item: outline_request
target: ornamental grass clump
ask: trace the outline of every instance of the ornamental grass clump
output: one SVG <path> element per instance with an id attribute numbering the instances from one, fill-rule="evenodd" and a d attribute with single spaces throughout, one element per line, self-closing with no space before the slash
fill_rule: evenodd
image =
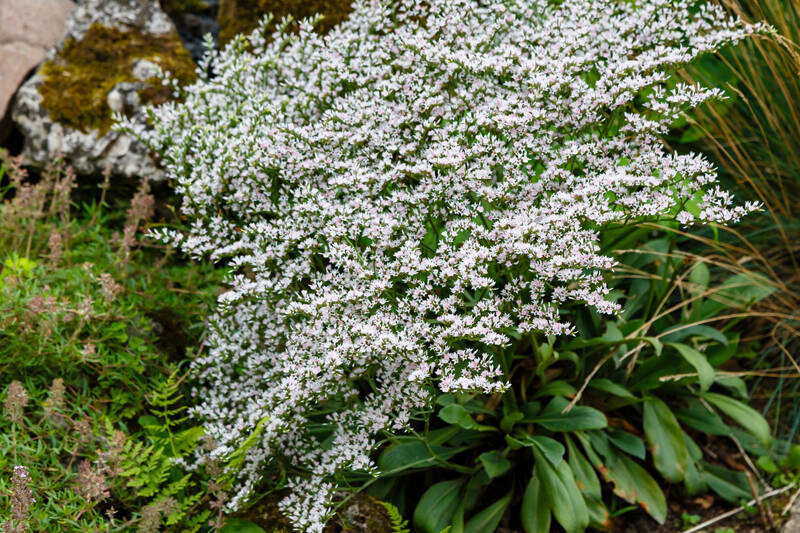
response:
<path id="1" fill-rule="evenodd" d="M 721 94 L 717 89 L 672 82 L 671 71 L 703 53 L 767 29 L 729 18 L 719 6 L 672 0 L 619 1 L 438 0 L 394 2 L 357 1 L 348 20 L 321 37 L 306 20 L 298 33 L 257 31 L 207 55 L 200 81 L 186 89 L 185 100 L 148 110 L 154 130 L 131 122 L 123 124 L 158 151 L 182 198 L 182 213 L 190 223 L 188 231 L 158 230 L 155 235 L 193 255 L 228 261 L 231 285 L 209 322 L 208 353 L 194 363 L 200 382 L 194 415 L 203 419 L 215 446 L 205 457 L 227 458 L 239 484 L 228 509 L 240 507 L 256 486 L 285 481 L 290 489 L 280 505 L 299 530 L 321 531 L 346 471 L 375 469 L 370 456 L 380 431 L 404 431 L 417 414 L 426 412 L 435 391 L 503 392 L 509 371 L 499 354 L 513 339 L 572 333 L 573 326 L 564 304 L 578 301 L 610 315 L 618 310 L 603 279 L 615 262 L 599 251 L 601 229 L 644 220 L 677 220 L 681 223 L 732 223 L 758 206 L 739 205 L 717 184 L 715 168 L 702 155 L 670 153 L 659 138 L 681 113 Z"/>

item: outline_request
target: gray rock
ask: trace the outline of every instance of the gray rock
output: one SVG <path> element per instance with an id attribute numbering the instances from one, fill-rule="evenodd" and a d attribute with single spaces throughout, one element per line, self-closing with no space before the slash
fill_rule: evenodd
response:
<path id="1" fill-rule="evenodd" d="M 7 113 L 9 105 L 15 93 L 26 77 L 45 57 L 48 50 L 64 35 L 68 15 L 76 6 L 71 0 L 0 0 L 0 143 L 4 140 L 10 129 L 11 123 Z"/>
<path id="2" fill-rule="evenodd" d="M 100 175 L 109 165 L 114 174 L 135 178 L 164 179 L 164 174 L 143 144 L 126 134 L 111 130 L 101 135 L 99 130 L 81 131 L 55 121 L 42 105 L 42 96 L 38 90 L 43 81 L 41 69 L 18 90 L 12 117 L 26 138 L 22 154 L 28 164 L 41 168 L 60 153 L 71 162 L 79 173 Z M 157 0 L 85 0 L 69 15 L 65 37 L 48 54 L 48 59 L 55 59 L 69 36 L 78 42 L 83 38 L 91 25 L 96 23 L 126 31 L 133 30 L 152 35 L 169 34 L 178 35 L 170 19 L 161 9 Z M 141 116 L 140 101 L 137 91 L 145 85 L 137 82 L 123 82 L 115 85 L 107 95 L 106 102 L 111 110 L 133 116 Z M 148 60 L 140 60 L 135 64 L 132 74 L 133 79 L 147 79 L 158 70 L 158 66 Z"/>
<path id="3" fill-rule="evenodd" d="M 140 81 L 144 81 L 158 75 L 161 69 L 158 65 L 146 59 L 140 59 L 134 65 L 132 71 L 134 77 Z"/>
<path id="4" fill-rule="evenodd" d="M 793 504 L 791 510 L 790 519 L 783 525 L 781 529 L 781 533 L 800 533 L 800 497 Z"/>
<path id="5" fill-rule="evenodd" d="M 159 4 L 158 0 L 84 0 L 72 13 L 67 22 L 67 34 L 77 40 L 82 38 L 93 23 L 98 23 L 104 26 L 122 29 L 135 28 L 146 33 L 157 34 L 165 34 L 175 32 L 176 30 L 170 18 L 164 13 Z"/>

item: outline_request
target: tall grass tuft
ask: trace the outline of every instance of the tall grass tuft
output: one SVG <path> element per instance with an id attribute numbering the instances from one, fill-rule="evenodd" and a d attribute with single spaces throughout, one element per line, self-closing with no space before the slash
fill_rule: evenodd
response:
<path id="1" fill-rule="evenodd" d="M 722 104 L 704 106 L 693 113 L 681 141 L 700 147 L 718 162 L 721 175 L 737 185 L 741 196 L 760 201 L 765 209 L 739 226 L 738 231 L 726 230 L 723 238 L 699 238 L 712 247 L 716 260 L 766 275 L 777 290 L 761 304 L 759 317 L 746 322 L 745 334 L 764 340 L 764 348 L 755 364 L 767 372 L 754 383 L 755 389 L 769 381 L 768 394 L 758 394 L 763 400 L 762 408 L 775 416 L 776 429 L 788 444 L 797 436 L 800 425 L 800 405 L 786 400 L 800 393 L 800 367 L 797 354 L 800 350 L 800 0 L 722 0 L 723 6 L 745 20 L 765 21 L 775 28 L 775 34 L 755 37 L 704 62 L 699 62 L 684 70 L 683 77 L 723 88 L 731 98 Z"/>

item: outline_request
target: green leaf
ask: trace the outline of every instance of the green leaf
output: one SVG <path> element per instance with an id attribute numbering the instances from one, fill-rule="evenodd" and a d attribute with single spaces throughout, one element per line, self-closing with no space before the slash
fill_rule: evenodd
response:
<path id="1" fill-rule="evenodd" d="M 727 435 L 730 433 L 731 429 L 716 412 L 711 412 L 699 403 L 695 406 L 678 410 L 676 413 L 678 419 L 688 426 L 700 432 L 718 436 Z"/>
<path id="2" fill-rule="evenodd" d="M 495 531 L 511 500 L 513 492 L 509 492 L 506 496 L 496 502 L 472 517 L 467 523 L 464 530 L 465 533 L 490 533 Z"/>
<path id="3" fill-rule="evenodd" d="M 549 383 L 538 390 L 534 396 L 534 398 L 538 398 L 548 396 L 572 396 L 577 393 L 577 390 L 571 385 L 565 381 L 561 380 L 557 380 Z"/>
<path id="4" fill-rule="evenodd" d="M 568 462 L 572 470 L 579 488 L 582 493 L 588 498 L 600 501 L 602 497 L 600 482 L 591 464 L 579 450 L 570 437 L 566 435 L 566 440 L 568 451 Z"/>
<path id="5" fill-rule="evenodd" d="M 661 355 L 663 348 L 663 344 L 658 338 L 654 337 L 646 336 L 641 339 L 651 344 L 657 356 Z"/>
<path id="6" fill-rule="evenodd" d="M 511 461 L 502 456 L 500 452 L 496 450 L 488 452 L 486 452 L 480 455 L 478 458 L 487 474 L 491 478 L 499 477 L 510 469 L 512 465 Z"/>
<path id="7" fill-rule="evenodd" d="M 646 455 L 645 443 L 638 437 L 633 434 L 614 428 L 607 431 L 606 433 L 610 442 L 620 449 L 633 456 L 640 459 L 644 459 Z"/>
<path id="8" fill-rule="evenodd" d="M 414 510 L 413 521 L 416 530 L 426 533 L 439 533 L 450 524 L 458 506 L 460 489 L 464 482 L 463 478 L 454 480 L 436 483 L 425 492 Z"/>
<path id="9" fill-rule="evenodd" d="M 666 330 L 662 334 L 661 339 L 663 343 L 670 343 L 679 342 L 687 338 L 691 337 L 708 338 L 716 341 L 725 346 L 730 342 L 727 336 L 719 330 L 705 325 L 694 325 L 687 327 L 683 323 Z"/>
<path id="10" fill-rule="evenodd" d="M 680 343 L 668 343 L 667 345 L 676 349 L 686 361 L 696 369 L 698 373 L 698 379 L 703 392 L 707 391 L 713 383 L 715 378 L 715 371 L 704 355 L 690 346 Z"/>
<path id="11" fill-rule="evenodd" d="M 742 379 L 736 376 L 725 376 L 716 378 L 716 383 L 728 389 L 741 399 L 745 400 L 748 399 L 748 393 L 746 384 Z"/>
<path id="12" fill-rule="evenodd" d="M 500 429 L 505 433 L 510 433 L 513 429 L 514 425 L 518 422 L 522 420 L 525 416 L 523 412 L 513 412 L 503 417 L 500 423 Z"/>
<path id="13" fill-rule="evenodd" d="M 578 436 L 582 443 L 590 461 L 606 481 L 614 485 L 613 492 L 621 498 L 630 503 L 637 503 L 658 522 L 663 524 L 666 518 L 667 507 L 665 497 L 658 484 L 644 469 L 626 455 L 615 453 L 609 448 L 609 452 L 614 457 L 608 457 L 605 465 L 594 451 L 585 436 L 579 432 Z"/>
<path id="14" fill-rule="evenodd" d="M 537 449 L 554 465 L 558 465 L 563 458 L 565 451 L 564 446 L 559 442 L 549 437 L 539 435 L 533 436 L 526 434 L 518 433 L 515 439 L 507 435 L 506 440 L 511 440 L 522 446 L 532 447 Z"/>
<path id="15" fill-rule="evenodd" d="M 645 434 L 656 468 L 668 481 L 678 482 L 683 480 L 689 458 L 688 450 L 686 444 L 683 431 L 680 427 L 676 418 L 667 405 L 659 399 L 650 397 L 645 400 L 643 408 L 643 422 Z"/>
<path id="16" fill-rule="evenodd" d="M 707 491 L 708 487 L 701 477 L 699 472 L 697 469 L 695 461 L 690 460 L 687 466 L 684 481 L 687 493 L 692 496 L 701 494 Z"/>
<path id="17" fill-rule="evenodd" d="M 586 498 L 586 503 L 590 518 L 590 526 L 596 529 L 603 531 L 610 530 L 612 525 L 609 512 L 602 500 L 596 500 L 592 498 Z"/>
<path id="18" fill-rule="evenodd" d="M 753 272 L 735 274 L 729 278 L 720 286 L 720 291 L 713 297 L 719 298 L 724 305 L 738 305 L 743 308 L 772 294 L 776 289 L 775 285 L 765 276 L 761 274 Z"/>
<path id="19" fill-rule="evenodd" d="M 378 467 L 384 474 L 401 472 L 417 468 L 429 467 L 436 464 L 437 462 L 423 442 L 416 441 L 394 444 L 387 448 L 380 456 L 378 460 Z M 445 460 L 462 451 L 470 447 L 449 448 L 441 446 L 431 445 L 431 450 L 440 458 Z"/>
<path id="20" fill-rule="evenodd" d="M 702 480 L 696 463 L 702 458 L 702 451 L 696 443 L 684 432 L 684 437 L 689 455 L 689 459 L 684 479 L 686 490 L 689 495 L 695 495 L 703 493 L 708 490 L 708 485 Z"/>
<path id="21" fill-rule="evenodd" d="M 752 408 L 733 398 L 720 394 L 707 392 L 702 397 L 716 407 L 739 424 L 758 439 L 760 443 L 767 447 L 771 441 L 771 433 L 769 425 L 762 415 Z"/>
<path id="22" fill-rule="evenodd" d="M 545 491 L 539 478 L 534 471 L 523 495 L 521 514 L 521 519 L 523 527 L 526 533 L 541 533 L 550 531 L 551 517 L 551 512 L 547 505 L 547 500 Z"/>
<path id="23" fill-rule="evenodd" d="M 635 399 L 636 397 L 626 388 L 606 378 L 601 378 L 597 379 L 594 379 L 590 381 L 589 387 L 593 388 L 617 397 Z"/>
<path id="24" fill-rule="evenodd" d="M 777 466 L 772 458 L 768 456 L 759 457 L 756 463 L 762 470 L 769 474 L 776 474 L 779 470 Z"/>
<path id="25" fill-rule="evenodd" d="M 600 429 L 607 427 L 608 423 L 605 415 L 601 412 L 593 408 L 584 406 L 574 406 L 569 412 L 563 413 L 563 409 L 570 403 L 563 397 L 555 397 L 545 408 L 540 415 L 533 419 L 533 422 L 541 425 L 550 431 L 561 432 Z"/>
<path id="26" fill-rule="evenodd" d="M 567 533 L 583 533 L 589 524 L 589 514 L 583 497 L 578 488 L 572 471 L 566 462 L 561 461 L 556 468 L 538 449 L 534 447 L 533 451 L 535 459 L 535 472 L 540 477 L 548 505 L 556 519 L 560 523 Z"/>
<path id="27" fill-rule="evenodd" d="M 723 498 L 733 503 L 737 503 L 743 500 L 749 500 L 752 496 L 744 474 L 733 472 L 725 468 L 715 466 L 704 462 L 700 464 L 700 478 L 715 492 Z"/>
<path id="28" fill-rule="evenodd" d="M 536 446 L 553 466 L 558 466 L 562 460 L 565 452 L 564 446 L 559 442 L 549 437 L 539 435 L 531 437 L 531 439 Z"/>
<path id="29" fill-rule="evenodd" d="M 496 428 L 489 426 L 480 424 L 475 421 L 464 406 L 457 404 L 450 404 L 440 410 L 439 417 L 448 424 L 455 424 L 464 429 L 483 431 L 496 431 Z"/>
<path id="30" fill-rule="evenodd" d="M 238 518 L 225 518 L 225 524 L 221 530 L 221 533 L 266 533 L 265 530 L 255 523 L 250 521 Z"/>
<path id="31" fill-rule="evenodd" d="M 530 420 L 537 416 L 541 410 L 541 404 L 538 402 L 526 402 L 523 407 L 523 421 L 526 419 Z"/>
<path id="32" fill-rule="evenodd" d="M 192 448 L 199 438 L 200 439 L 205 433 L 203 426 L 194 426 L 180 432 L 175 435 L 174 440 L 175 451 L 180 455 Z"/>
<path id="33" fill-rule="evenodd" d="M 705 262 L 698 262 L 692 269 L 689 276 L 689 281 L 700 288 L 700 290 L 694 289 L 695 290 L 690 289 L 690 292 L 701 292 L 709 286 L 710 276 L 710 272 Z"/>

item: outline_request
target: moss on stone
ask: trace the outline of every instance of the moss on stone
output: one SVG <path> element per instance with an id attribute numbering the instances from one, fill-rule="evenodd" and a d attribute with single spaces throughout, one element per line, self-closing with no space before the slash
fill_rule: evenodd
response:
<path id="1" fill-rule="evenodd" d="M 356 493 L 344 505 L 337 510 L 336 514 L 325 526 L 324 533 L 389 533 L 393 531 L 391 519 L 386 509 L 376 498 L 364 493 Z M 283 515 L 278 506 L 278 501 L 287 494 L 285 490 L 278 493 L 271 493 L 263 497 L 251 508 L 234 516 L 254 522 L 270 533 L 291 533 L 295 531 L 290 521 Z"/>
<path id="2" fill-rule="evenodd" d="M 209 3 L 205 0 L 160 0 L 160 4 L 163 10 L 168 13 L 174 13 L 178 14 L 189 13 L 199 13 L 209 9 Z"/>
<path id="3" fill-rule="evenodd" d="M 270 31 L 284 16 L 291 15 L 296 21 L 319 14 L 324 16 L 318 27 L 319 32 L 325 33 L 346 18 L 352 10 L 352 0 L 221 0 L 218 15 L 219 29 L 219 42 L 224 45 L 236 35 L 242 33 L 249 33 L 256 28 L 262 17 L 269 12 L 275 16 Z"/>
<path id="4" fill-rule="evenodd" d="M 137 82 L 133 75 L 133 66 L 139 59 L 146 59 L 156 64 L 179 80 L 181 84 L 191 83 L 196 79 L 195 64 L 176 33 L 155 35 L 132 30 L 122 30 L 94 23 L 80 41 L 70 38 L 66 40 L 61 50 L 53 60 L 45 62 L 41 69 L 42 82 L 38 89 L 43 98 L 42 105 L 54 120 L 71 128 L 85 132 L 98 129 L 101 136 L 108 132 L 112 124 L 112 112 L 107 103 L 107 95 L 120 82 Z M 143 82 L 145 86 L 138 92 L 142 103 L 161 103 L 171 96 L 170 88 L 162 87 L 160 79 L 152 78 Z"/>
<path id="5" fill-rule="evenodd" d="M 339 527 L 332 530 L 338 529 L 343 533 L 391 533 L 393 530 L 390 517 L 385 507 L 375 498 L 364 493 L 358 493 L 353 496 L 343 509 L 339 509 L 337 516 Z M 326 533 L 331 532 L 331 527 L 326 527 Z"/>

